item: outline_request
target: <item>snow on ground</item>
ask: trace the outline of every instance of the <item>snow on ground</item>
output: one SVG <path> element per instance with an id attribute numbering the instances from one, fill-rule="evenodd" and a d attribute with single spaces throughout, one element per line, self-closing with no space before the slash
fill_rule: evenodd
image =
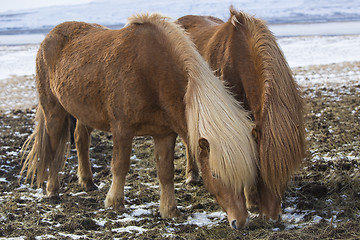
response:
<path id="1" fill-rule="evenodd" d="M 291 68 L 305 66 L 338 63 L 356 61 L 360 61 L 360 35 L 351 35 L 349 36 L 316 36 L 285 38 L 280 38 L 278 42 L 283 51 Z"/>
<path id="2" fill-rule="evenodd" d="M 360 61 L 360 35 L 343 35 L 338 36 L 315 36 L 289 37 L 279 38 L 278 42 L 291 68 L 315 65 L 327 64 L 356 61 Z M 38 44 L 30 44 L 26 45 L 0 45 L 0 81 L 14 75 L 31 75 L 35 73 L 35 59 L 37 50 L 39 46 Z M 12 37 L 17 41 L 27 41 L 25 40 L 17 40 L 19 36 Z M 1 42 L 1 34 L 0 36 L 0 44 Z"/>
<path id="3" fill-rule="evenodd" d="M 349 35 L 345 36 L 323 36 L 289 37 L 279 38 L 278 42 L 283 51 L 290 66 L 297 73 L 296 78 L 300 85 L 307 86 L 312 84 L 329 83 L 345 83 L 351 81 L 360 81 L 360 42 L 360 35 Z M 21 108 L 28 108 L 36 104 L 36 97 L 35 84 L 33 76 L 35 73 L 35 60 L 36 54 L 39 44 L 30 44 L 26 45 L 0 45 L 0 110 L 16 109 Z M 315 73 L 310 71 L 314 66 L 327 64 L 329 66 Z M 338 64 L 336 67 L 332 64 Z"/>
<path id="4" fill-rule="evenodd" d="M 262 0 L 253 1 L 249 0 L 234 1 L 230 0 L 222 1 L 218 0 L 178 1 L 159 0 L 155 1 L 137 0 L 124 0 L 120 1 L 112 0 L 60 0 L 38 1 L 15 0 L 1 3 L 0 14 L 0 82 L 3 82 L 11 76 L 33 75 L 35 71 L 35 57 L 38 45 L 51 28 L 62 22 L 71 20 L 93 22 L 119 28 L 123 26 L 130 15 L 139 12 L 161 12 L 175 19 L 188 14 L 211 15 L 227 20 L 229 16 L 229 7 L 232 3 L 236 8 L 243 10 L 267 21 L 271 24 L 270 28 L 279 39 L 279 43 L 291 67 L 336 63 L 354 61 L 359 61 L 360 51 L 360 2 L 349 0 L 340 1 L 336 0 L 297 0 L 293 1 L 279 0 L 266 1 Z"/>
<path id="5" fill-rule="evenodd" d="M 39 47 L 37 43 L 32 45 L 18 45 L 14 46 L 4 45 L 0 45 L 0 83 L 5 79 L 9 78 L 11 76 L 17 76 L 30 75 L 35 74 L 35 62 L 36 54 Z"/>
<path id="6" fill-rule="evenodd" d="M 36 93 L 34 80 L 35 66 L 35 57 L 39 44 L 44 37 L 45 32 L 58 23 L 69 20 L 80 20 L 114 26 L 121 26 L 126 22 L 126 18 L 132 14 L 141 11 L 158 11 L 175 18 L 188 14 L 212 15 L 225 20 L 228 18 L 228 7 L 232 2 L 237 9 L 242 9 L 274 24 L 269 27 L 279 38 L 278 42 L 295 74 L 295 78 L 301 86 L 324 85 L 329 84 L 360 83 L 360 28 L 359 23 L 352 20 L 360 21 L 360 2 L 348 0 L 344 1 L 326 0 L 315 1 L 305 0 L 285 1 L 287 0 L 259 1 L 241 0 L 236 2 L 230 1 L 203 0 L 195 1 L 172 1 L 158 0 L 154 2 L 142 0 L 133 1 L 127 0 L 64 1 L 60 0 L 44 1 L 31 1 L 31 6 L 29 1 L 14 0 L 1 3 L 0 22 L 0 111 L 21 108 L 28 108 L 36 104 Z M 188 218 L 188 223 L 200 226 L 215 224 L 225 218 L 224 213 L 197 213 Z M 295 225 L 301 226 L 305 213 L 299 214 L 296 209 L 286 208 L 282 217 L 290 229 Z M 130 206 L 131 214 L 119 216 L 121 221 L 140 219 L 145 216 L 151 214 L 150 206 Z M 113 229 L 113 231 L 128 231 L 142 233 L 145 229 L 133 226 L 123 228 Z M 33 194 L 34 201 L 38 201 L 39 191 L 29 188 L 30 195 Z M 0 198 L 0 203 L 6 200 L 8 194 L 3 192 Z M 99 219 L 95 222 L 99 225 L 105 224 L 103 219 Z M 82 236 L 63 236 L 75 239 Z M 315 222 L 322 218 L 313 217 Z M 52 238 L 44 234 L 43 238 Z M 22 34 L 9 35 L 16 32 Z M 7 181 L 1 177 L 0 181 Z M 20 10 L 17 6 L 26 10 Z"/>
<path id="7" fill-rule="evenodd" d="M 293 68 L 293 73 L 294 71 L 296 81 L 303 87 L 328 87 L 333 86 L 333 87 L 345 85 L 349 86 L 354 85 L 358 85 L 360 82 L 360 61 L 355 61 L 353 62 L 343 62 L 335 64 L 334 63 L 325 65 L 315 65 Z"/>

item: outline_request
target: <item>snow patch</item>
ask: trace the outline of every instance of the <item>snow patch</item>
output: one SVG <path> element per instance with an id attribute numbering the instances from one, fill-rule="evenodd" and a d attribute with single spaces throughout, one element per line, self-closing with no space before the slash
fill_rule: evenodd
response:
<path id="1" fill-rule="evenodd" d="M 141 227 L 133 226 L 128 226 L 126 227 L 116 228 L 112 229 L 112 231 L 117 233 L 126 232 L 130 233 L 137 232 L 139 234 L 141 234 L 147 230 Z M 116 239 L 115 237 L 114 239 Z"/>

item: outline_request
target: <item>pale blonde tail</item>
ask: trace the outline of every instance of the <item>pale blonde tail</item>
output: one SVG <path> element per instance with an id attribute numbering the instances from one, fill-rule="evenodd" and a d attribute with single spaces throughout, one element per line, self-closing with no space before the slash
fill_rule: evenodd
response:
<path id="1" fill-rule="evenodd" d="M 35 120 L 37 124 L 34 131 L 30 136 L 25 142 L 21 150 L 22 154 L 23 166 L 21 170 L 21 176 L 26 169 L 26 181 L 31 177 L 31 185 L 34 182 L 36 173 L 36 178 L 37 186 L 40 187 L 43 182 L 47 179 L 47 170 L 51 164 L 53 169 L 61 169 L 64 165 L 66 152 L 69 153 L 69 144 L 67 144 L 70 136 L 69 131 L 69 121 L 65 122 L 64 126 L 56 152 L 52 155 L 49 136 L 46 131 L 44 114 L 43 109 L 39 104 L 36 111 Z M 25 159 L 26 152 L 29 148 L 32 143 L 31 149 Z"/>

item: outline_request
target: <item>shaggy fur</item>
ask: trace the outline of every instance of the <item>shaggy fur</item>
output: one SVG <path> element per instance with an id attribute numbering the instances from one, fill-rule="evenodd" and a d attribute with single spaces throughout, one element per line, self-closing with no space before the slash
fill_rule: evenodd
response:
<path id="1" fill-rule="evenodd" d="M 58 190 L 58 167 L 63 161 L 56 156 L 62 155 L 67 138 L 69 115 L 74 116 L 77 120 L 75 140 L 79 161 L 79 177 L 81 184 L 91 186 L 92 175 L 88 157 L 89 139 L 92 128 L 112 132 L 114 147 L 111 166 L 113 181 L 105 201 L 105 206 L 124 210 L 124 188 L 126 175 L 129 169 L 132 138 L 137 135 L 150 135 L 154 137 L 156 158 L 161 191 L 160 202 L 160 212 L 163 217 L 173 217 L 177 215 L 176 203 L 174 195 L 174 181 L 173 152 L 177 133 L 198 156 L 199 154 L 198 139 L 205 138 L 210 144 L 210 156 L 205 155 L 198 164 L 210 166 L 201 169 L 210 169 L 218 178 L 208 178 L 209 186 L 222 186 L 226 191 L 211 190 L 230 217 L 232 226 L 238 227 L 246 223 L 247 214 L 246 209 L 239 202 L 239 195 L 243 196 L 242 188 L 254 183 L 257 168 L 256 149 L 251 133 L 251 123 L 247 113 L 214 75 L 182 28 L 158 14 L 143 14 L 130 17 L 127 27 L 120 30 L 110 30 L 97 25 L 78 22 L 69 22 L 58 25 L 46 37 L 40 47 L 37 57 L 37 87 L 39 94 L 39 106 L 37 112 L 38 127 L 31 137 L 36 140 L 25 162 L 24 169 L 29 166 L 27 174 L 39 173 L 38 184 L 45 179 L 44 173 L 49 169 L 47 188 L 47 195 L 55 195 Z M 49 152 L 48 156 L 40 152 Z M 213 175 L 207 171 L 206 176 Z"/>
<path id="2" fill-rule="evenodd" d="M 233 8 L 231 11 L 235 26 L 244 22 L 244 27 L 248 42 L 250 47 L 252 58 L 258 74 L 258 79 L 264 84 L 263 103 L 261 114 L 261 129 L 258 130 L 259 136 L 260 173 L 265 184 L 277 195 L 282 196 L 283 191 L 291 177 L 300 165 L 305 154 L 304 125 L 303 121 L 304 111 L 304 102 L 302 98 L 297 84 L 292 77 L 292 72 L 286 61 L 284 56 L 278 45 L 274 36 L 269 30 L 264 22 L 249 15 L 243 12 L 236 12 Z"/>
<path id="3" fill-rule="evenodd" d="M 252 125 L 247 112 L 243 108 L 235 99 L 232 95 L 212 73 L 208 65 L 197 51 L 194 45 L 185 34 L 184 30 L 175 24 L 168 24 L 164 21 L 158 21 L 158 15 L 136 15 L 130 18 L 128 24 L 148 22 L 152 22 L 156 21 L 156 26 L 163 25 L 158 29 L 169 35 L 169 44 L 173 50 L 175 56 L 179 56 L 179 62 L 184 62 L 184 70 L 192 81 L 188 81 L 187 90 L 184 99 L 186 107 L 186 112 L 189 141 L 189 146 L 194 153 L 199 153 L 199 139 L 204 138 L 209 142 L 211 151 L 209 156 L 210 168 L 214 175 L 223 180 L 226 185 L 230 186 L 237 192 L 245 186 L 248 186 L 254 183 L 257 165 L 256 145 L 251 134 Z"/>
<path id="4" fill-rule="evenodd" d="M 305 143 L 303 118 L 304 110 L 304 103 L 297 85 L 293 78 L 292 73 L 286 61 L 282 52 L 278 46 L 275 38 L 264 22 L 243 12 L 238 12 L 231 7 L 230 11 L 231 15 L 228 21 L 224 23 L 222 20 L 209 16 L 198 16 L 190 15 L 182 17 L 178 21 L 190 35 L 201 53 L 212 68 L 230 87 L 236 98 L 244 103 L 247 110 L 251 110 L 256 124 L 254 135 L 258 140 L 259 162 L 259 182 L 263 182 L 277 198 L 282 198 L 287 182 L 298 168 L 304 156 Z"/>

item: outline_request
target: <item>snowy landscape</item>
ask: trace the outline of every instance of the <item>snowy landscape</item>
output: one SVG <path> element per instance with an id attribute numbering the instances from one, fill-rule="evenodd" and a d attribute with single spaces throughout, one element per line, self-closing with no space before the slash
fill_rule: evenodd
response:
<path id="1" fill-rule="evenodd" d="M 1 2 L 0 15 L 0 81 L 10 76 L 34 74 L 36 52 L 39 44 L 49 30 L 58 24 L 67 21 L 82 21 L 101 24 L 113 28 L 120 28 L 125 25 L 129 16 L 139 12 L 159 12 L 171 17 L 175 20 L 182 16 L 191 14 L 198 15 L 210 15 L 225 20 L 229 17 L 229 6 L 233 5 L 236 9 L 245 11 L 257 17 L 265 20 L 270 24 L 270 28 L 279 39 L 279 43 L 291 67 L 296 67 L 352 61 L 357 61 L 360 55 L 360 3 L 356 1 L 286 1 L 282 0 L 268 1 L 206 1 L 202 0 L 194 2 L 190 1 L 142 1 L 91 0 L 68 1 L 55 0 L 51 1 L 33 1 L 16 0 Z"/>
<path id="2" fill-rule="evenodd" d="M 126 190 L 128 212 L 123 214 L 107 213 L 103 206 L 103 201 L 110 183 L 110 176 L 102 177 L 110 172 L 108 165 L 111 158 L 111 142 L 106 135 L 98 133 L 94 137 L 96 145 L 91 151 L 99 150 L 91 158 L 100 194 L 83 192 L 76 184 L 76 153 L 72 153 L 64 173 L 65 182 L 64 203 L 50 203 L 43 200 L 43 189 L 31 188 L 29 184 L 19 183 L 20 143 L 26 139 L 33 127 L 34 108 L 37 102 L 34 78 L 36 53 L 46 33 L 59 23 L 66 21 L 82 21 L 101 24 L 117 30 L 125 25 L 128 17 L 139 12 L 160 12 L 175 20 L 183 15 L 211 15 L 226 21 L 229 16 L 229 6 L 233 5 L 236 9 L 245 11 L 267 21 L 287 59 L 297 81 L 303 90 L 309 106 L 307 129 L 310 153 L 304 168 L 289 188 L 283 206 L 283 223 L 271 224 L 259 222 L 238 233 L 245 239 L 280 237 L 298 239 L 334 238 L 355 239 L 360 236 L 353 233 L 358 229 L 360 214 L 359 158 L 360 150 L 360 38 L 360 1 L 311 0 L 253 0 L 226 1 L 214 0 L 183 1 L 107 0 L 57 0 L 39 1 L 14 0 L 0 2 L 0 112 L 3 116 L 0 120 L 0 186 L 2 190 L 0 196 L 0 239 L 26 239 L 32 237 L 39 239 L 99 239 L 105 233 L 115 239 L 132 238 L 147 239 L 152 238 L 184 239 L 213 238 L 223 239 L 237 235 L 231 232 L 220 235 L 227 226 L 225 213 L 211 200 L 189 204 L 188 198 L 195 199 L 194 195 L 211 198 L 205 191 L 187 190 L 182 186 L 184 179 L 183 169 L 176 179 L 179 206 L 186 216 L 181 220 L 162 221 L 158 212 L 158 181 L 149 177 L 155 174 L 152 163 L 142 163 L 153 157 L 152 142 L 148 138 L 136 140 L 132 162 L 134 169 L 144 181 L 139 191 L 144 191 L 155 201 L 131 200 L 142 194 L 131 192 L 131 181 Z M 31 231 L 31 226 L 20 222 L 10 227 L 9 222 L 13 220 L 19 221 L 19 216 L 26 218 L 27 214 L 18 212 L 14 207 L 31 212 L 36 210 L 38 215 L 37 227 L 46 226 L 50 231 Z M 86 219 L 78 217 L 73 219 L 83 221 L 74 227 L 66 221 L 65 210 L 74 201 L 87 207 L 73 215 L 86 215 Z M 184 168 L 183 146 L 179 143 L 177 147 L 178 157 L 175 162 L 179 169 Z M 68 223 L 67 227 L 57 225 L 57 220 Z M 354 229 L 349 233 L 340 233 L 340 229 Z M 341 193 L 338 197 L 333 197 L 334 188 Z M 107 159 L 103 164 L 96 157 Z M 17 172 L 12 178 L 8 173 Z M 155 222 L 159 226 L 154 227 L 151 222 Z M 322 236 L 320 229 L 325 229 Z M 262 233 L 257 229 L 265 229 Z"/>
<path id="3" fill-rule="evenodd" d="M 26 91 L 35 86 L 33 82 L 23 81 L 19 84 L 18 76 L 32 76 L 35 72 L 35 56 L 40 43 L 48 31 L 59 23 L 66 21 L 82 21 L 102 24 L 111 28 L 121 28 L 132 14 L 140 12 L 160 12 L 174 19 L 190 14 L 201 15 L 211 15 L 227 21 L 229 14 L 229 6 L 233 5 L 236 9 L 243 10 L 265 20 L 270 24 L 270 28 L 279 39 L 279 44 L 283 51 L 289 64 L 293 68 L 317 65 L 359 61 L 360 51 L 360 3 L 356 1 L 290 1 L 277 0 L 273 1 L 198 1 L 194 2 L 190 1 L 117 1 L 113 0 L 79 1 L 63 1 L 59 0 L 47 1 L 30 1 L 15 0 L 1 3 L 0 14 L 0 86 L 2 90 L 0 94 L 0 110 L 6 110 L 10 104 L 14 109 L 21 106 L 29 107 L 35 104 L 36 99 L 31 97 L 34 93 Z M 9 100 L 9 94 L 17 94 L 20 87 L 23 92 L 22 96 L 27 100 L 17 99 Z M 336 83 L 342 80 L 337 78 Z"/>

